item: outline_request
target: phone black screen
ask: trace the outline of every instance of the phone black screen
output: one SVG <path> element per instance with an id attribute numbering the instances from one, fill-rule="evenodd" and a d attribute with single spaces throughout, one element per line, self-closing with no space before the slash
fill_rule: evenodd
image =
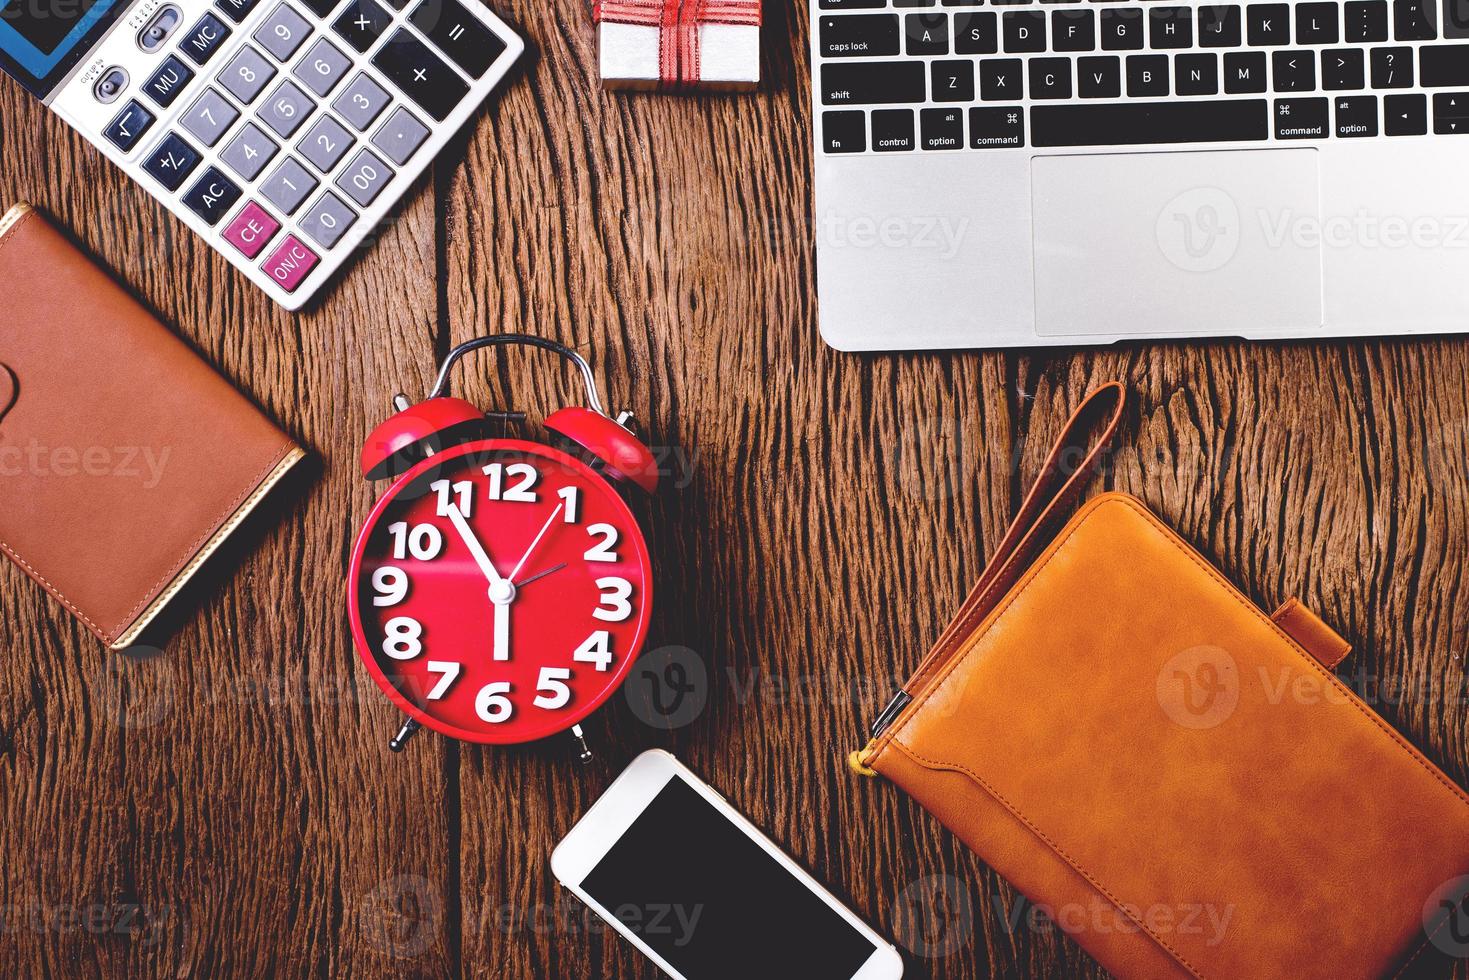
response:
<path id="1" fill-rule="evenodd" d="M 584 890 L 689 980 L 728 978 L 768 980 L 848 980 L 875 951 L 874 945 L 792 875 L 676 774 L 581 883 Z"/>

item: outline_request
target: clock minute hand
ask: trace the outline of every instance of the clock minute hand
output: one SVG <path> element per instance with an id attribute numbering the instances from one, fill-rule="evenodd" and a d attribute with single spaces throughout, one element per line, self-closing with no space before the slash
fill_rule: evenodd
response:
<path id="1" fill-rule="evenodd" d="M 557 505 L 525 553 L 510 574 L 509 579 L 513 582 L 529 559 L 535 552 L 541 541 L 561 513 L 564 506 L 564 501 Z"/>
<path id="2" fill-rule="evenodd" d="M 492 585 L 499 585 L 505 581 L 498 572 L 484 547 L 475 535 L 457 506 L 448 506 L 447 513 L 459 536 L 472 555 L 478 566 Z"/>

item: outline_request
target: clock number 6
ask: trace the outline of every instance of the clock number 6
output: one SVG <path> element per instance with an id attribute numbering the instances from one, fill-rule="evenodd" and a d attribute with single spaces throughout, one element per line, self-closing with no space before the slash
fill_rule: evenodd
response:
<path id="1" fill-rule="evenodd" d="M 572 695 L 571 690 L 565 682 L 571 679 L 573 673 L 569 668 L 549 667 L 542 667 L 537 686 L 538 694 L 533 703 L 537 707 L 549 710 L 561 709 L 571 702 Z"/>
<path id="2" fill-rule="evenodd" d="M 512 689 L 511 682 L 493 682 L 481 688 L 476 697 L 475 708 L 478 717 L 485 722 L 495 724 L 502 723 L 510 719 L 514 711 L 514 705 L 507 696 Z"/>
<path id="3" fill-rule="evenodd" d="M 594 618 L 609 622 L 622 622 L 630 616 L 633 607 L 628 600 L 632 593 L 632 586 L 627 580 L 619 577 L 610 576 L 597 579 L 596 584 L 601 593 L 599 606 L 592 614 Z"/>

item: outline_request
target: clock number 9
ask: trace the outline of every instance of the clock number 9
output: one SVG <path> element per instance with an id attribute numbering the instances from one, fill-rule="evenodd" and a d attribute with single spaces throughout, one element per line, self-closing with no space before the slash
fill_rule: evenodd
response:
<path id="1" fill-rule="evenodd" d="M 538 695 L 533 702 L 536 707 L 548 710 L 561 709 L 571 702 L 572 695 L 571 690 L 565 682 L 571 679 L 573 673 L 569 668 L 551 667 L 542 667 L 537 686 Z"/>
<path id="2" fill-rule="evenodd" d="M 507 696 L 512 689 L 510 682 L 493 682 L 480 689 L 475 700 L 475 709 L 479 718 L 485 722 L 495 724 L 502 723 L 510 719 L 514 710 L 513 704 Z"/>
<path id="3" fill-rule="evenodd" d="M 393 659 L 403 661 L 410 660 L 418 656 L 422 651 L 422 625 L 411 617 L 402 616 L 389 619 L 385 625 L 385 635 L 382 646 L 383 653 Z"/>
<path id="4" fill-rule="evenodd" d="M 373 605 L 379 607 L 388 607 L 396 605 L 406 598 L 409 588 L 409 577 L 402 569 L 395 566 L 381 566 L 373 572 L 372 581 L 374 589 L 378 594 L 373 598 Z"/>
<path id="5" fill-rule="evenodd" d="M 404 560 L 411 554 L 416 560 L 429 561 L 437 557 L 442 548 L 442 534 L 434 524 L 422 524 L 415 526 L 410 533 L 406 522 L 397 522 L 390 525 L 388 529 L 393 541 L 393 555 L 396 560 Z"/>
<path id="6" fill-rule="evenodd" d="M 632 593 L 632 586 L 626 579 L 612 576 L 596 579 L 596 585 L 601 593 L 599 606 L 592 614 L 594 618 L 610 622 L 621 622 L 627 619 L 633 608 L 628 600 Z"/>

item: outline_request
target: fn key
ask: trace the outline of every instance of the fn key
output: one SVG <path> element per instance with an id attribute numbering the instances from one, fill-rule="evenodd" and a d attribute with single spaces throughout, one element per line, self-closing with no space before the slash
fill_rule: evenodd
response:
<path id="1" fill-rule="evenodd" d="M 860 110 L 850 111 L 828 111 L 822 115 L 823 146 L 827 153 L 858 153 L 866 151 L 866 113 Z"/>

